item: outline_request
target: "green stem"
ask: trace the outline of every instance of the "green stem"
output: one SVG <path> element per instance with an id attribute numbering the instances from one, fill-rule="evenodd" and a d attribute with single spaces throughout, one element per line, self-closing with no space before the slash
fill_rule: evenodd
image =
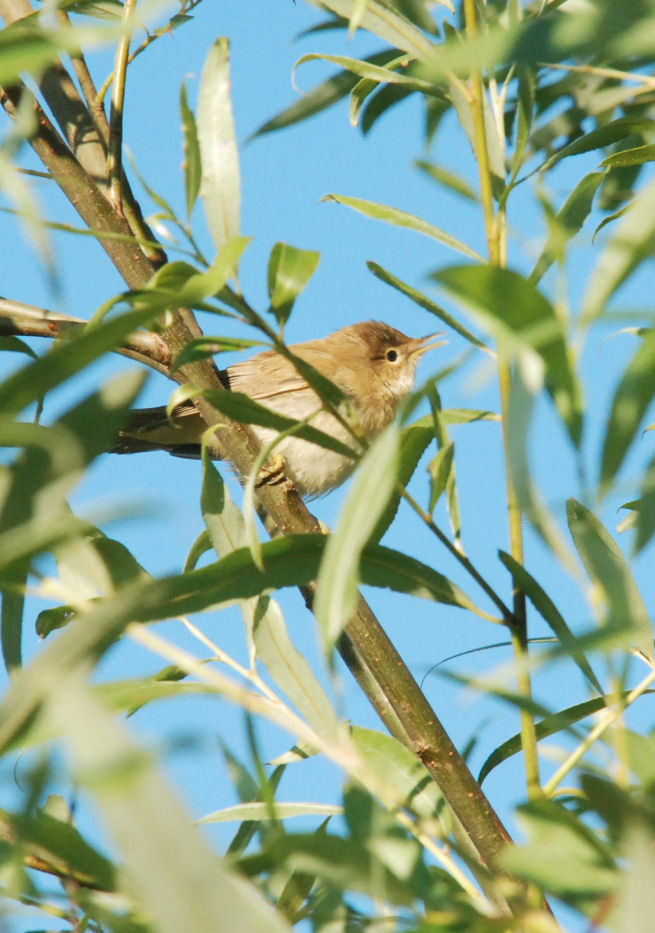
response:
<path id="1" fill-rule="evenodd" d="M 402 487 L 401 494 L 411 507 L 419 516 L 430 530 L 447 549 L 454 558 L 458 561 L 498 608 L 505 623 L 514 630 L 514 619 L 511 611 L 489 583 L 483 577 L 471 562 L 436 524 L 432 518 L 414 499 L 406 489 Z"/>
<path id="2" fill-rule="evenodd" d="M 488 156 L 484 112 L 484 89 L 481 69 L 473 68 L 471 78 L 470 105 L 474 129 L 476 156 L 479 170 L 481 198 L 483 209 L 489 261 L 493 265 L 505 265 L 505 217 L 495 213 L 494 209 L 490 162 Z M 510 551 L 515 560 L 523 564 L 523 543 L 521 513 L 510 471 L 508 436 L 508 417 L 510 394 L 510 366 L 499 349 L 498 358 L 498 372 L 506 474 Z M 517 683 L 519 692 L 527 698 L 531 697 L 531 684 L 526 661 L 528 639 L 525 595 L 515 585 L 513 593 L 513 614 L 512 641 L 518 670 Z M 533 798 L 541 795 L 536 734 L 534 719 L 527 711 L 521 711 L 521 732 L 528 796 Z M 464 0 L 464 12 L 467 36 L 472 39 L 477 35 L 475 0 Z"/>
<path id="3" fill-rule="evenodd" d="M 123 128 L 123 114 L 127 66 L 131 34 L 129 25 L 136 0 L 125 0 L 123 14 L 123 21 L 124 31 L 117 45 L 113 78 L 112 98 L 110 116 L 110 127 L 108 161 L 108 176 L 110 180 L 110 197 L 115 209 L 122 214 L 122 150 Z"/>

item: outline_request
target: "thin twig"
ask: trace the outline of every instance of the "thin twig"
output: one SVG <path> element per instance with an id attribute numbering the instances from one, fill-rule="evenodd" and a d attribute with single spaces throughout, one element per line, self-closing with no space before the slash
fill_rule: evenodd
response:
<path id="1" fill-rule="evenodd" d="M 107 171 L 109 182 L 110 198 L 116 210 L 123 216 L 122 197 L 122 152 L 123 130 L 123 114 L 129 46 L 131 35 L 131 21 L 136 0 L 125 0 L 123 14 L 123 24 L 124 30 L 118 43 L 116 51 L 110 117 L 110 129 L 108 147 Z"/>

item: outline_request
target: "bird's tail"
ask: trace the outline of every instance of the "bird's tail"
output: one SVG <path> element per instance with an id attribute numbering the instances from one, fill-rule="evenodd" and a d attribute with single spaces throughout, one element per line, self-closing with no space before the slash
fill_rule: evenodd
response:
<path id="1" fill-rule="evenodd" d="M 114 453 L 127 454 L 157 450 L 164 450 L 176 456 L 187 457 L 199 457 L 201 452 L 200 440 L 206 426 L 195 406 L 190 403 L 185 403 L 176 407 L 169 416 L 164 406 L 133 410 L 124 426 L 119 430 L 109 450 Z"/>

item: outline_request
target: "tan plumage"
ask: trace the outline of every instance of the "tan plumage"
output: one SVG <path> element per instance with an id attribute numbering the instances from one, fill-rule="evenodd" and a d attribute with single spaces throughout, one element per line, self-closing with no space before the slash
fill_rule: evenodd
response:
<path id="1" fill-rule="evenodd" d="M 325 337 L 290 346 L 292 353 L 307 362 L 341 389 L 352 405 L 351 423 L 360 434 L 370 440 L 393 420 L 400 402 L 413 388 L 416 366 L 420 355 L 436 344 L 426 345 L 430 337 L 412 338 L 381 322 L 364 322 L 343 328 Z M 353 436 L 330 414 L 323 410 L 321 399 L 287 359 L 272 349 L 229 367 L 220 373 L 223 382 L 231 391 L 243 393 L 274 411 L 299 420 L 311 417 L 311 424 L 353 447 Z M 164 407 L 136 410 L 120 433 L 112 450 L 118 454 L 163 449 L 180 456 L 198 456 L 200 438 L 207 426 L 191 403 L 177 407 L 169 420 Z M 355 466 L 352 460 L 296 437 L 285 437 L 275 451 L 285 459 L 285 469 L 303 497 L 321 495 L 343 482 Z M 271 429 L 251 426 L 261 443 L 268 444 L 277 436 Z"/>

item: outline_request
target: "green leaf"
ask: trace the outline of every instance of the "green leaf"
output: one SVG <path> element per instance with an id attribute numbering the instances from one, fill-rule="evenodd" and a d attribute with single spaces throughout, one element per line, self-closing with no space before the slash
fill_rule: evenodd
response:
<path id="1" fill-rule="evenodd" d="M 7 673 L 10 674 L 12 669 L 22 666 L 22 628 L 25 597 L 23 592 L 27 582 L 27 568 L 23 567 L 12 575 L 10 589 L 6 578 L 0 582 L 0 598 L 1 602 L 0 611 L 0 639 L 2 647 L 2 655 Z"/>
<path id="2" fill-rule="evenodd" d="M 265 596 L 260 598 L 255 614 L 253 635 L 258 656 L 275 682 L 286 695 L 298 711 L 319 735 L 335 740 L 338 736 L 339 720 L 330 701 L 305 658 L 297 650 L 290 640 L 282 614 L 276 602 Z"/>
<path id="3" fill-rule="evenodd" d="M 580 446 L 582 431 L 582 403 L 580 387 L 568 353 L 563 324 L 550 302 L 526 279 L 512 270 L 489 265 L 475 266 L 466 265 L 447 268 L 433 274 L 434 279 L 469 304 L 489 330 L 510 348 L 513 342 L 528 346 L 540 356 L 545 366 L 547 387 L 567 428 L 570 437 L 576 447 Z"/>
<path id="4" fill-rule="evenodd" d="M 431 53 L 433 46 L 420 30 L 407 19 L 392 10 L 387 4 L 373 0 L 368 0 L 360 21 L 360 27 L 372 33 L 396 48 L 403 50 L 419 58 L 426 57 Z M 353 0 L 321 0 L 321 5 L 343 19 L 349 21 L 353 11 Z"/>
<path id="5" fill-rule="evenodd" d="M 242 237 L 238 236 L 225 242 L 218 252 L 212 264 L 206 272 L 193 274 L 187 279 L 182 288 L 179 298 L 181 304 L 195 305 L 208 297 L 217 295 L 223 288 L 231 275 L 235 274 L 241 254 L 251 241 L 252 237 Z"/>
<path id="6" fill-rule="evenodd" d="M 13 335 L 8 335 L 4 336 L 0 336 L 0 351 L 9 352 L 15 352 L 27 355 L 34 359 L 38 359 L 38 356 L 32 348 L 24 341 Z"/>
<path id="7" fill-rule="evenodd" d="M 529 279 L 532 284 L 536 285 L 554 261 L 563 262 L 566 243 L 581 229 L 591 210 L 594 197 L 599 186 L 606 176 L 604 172 L 592 172 L 584 177 L 567 197 L 565 203 L 552 221 L 548 238 L 536 262 Z"/>
<path id="8" fill-rule="evenodd" d="M 273 812 L 267 802 L 254 802 L 236 805 L 215 811 L 199 819 L 199 823 L 212 823 L 219 822 L 285 819 L 300 816 L 318 816 L 323 818 L 342 814 L 343 807 L 329 804 L 300 802 L 295 803 L 274 801 Z"/>
<path id="9" fill-rule="evenodd" d="M 603 695 L 569 707 L 547 716 L 535 724 L 536 736 L 539 741 L 550 736 L 568 730 L 576 723 L 597 713 L 607 709 L 609 702 L 615 702 L 616 698 Z M 513 756 L 522 752 L 521 734 L 517 733 L 493 750 L 485 761 L 478 776 L 478 782 L 482 783 L 489 773 L 499 765 Z M 629 691 L 624 691 L 621 696 L 627 698 Z"/>
<path id="10" fill-rule="evenodd" d="M 116 869 L 112 863 L 86 842 L 74 826 L 39 809 L 34 815 L 24 813 L 18 814 L 2 813 L 2 823 L 7 825 L 14 836 L 19 839 L 21 848 L 39 854 L 41 858 L 60 868 L 73 881 L 84 886 L 96 886 L 106 891 L 114 891 L 116 886 Z"/>
<path id="11" fill-rule="evenodd" d="M 569 526 L 577 551 L 596 590 L 602 595 L 607 611 L 605 624 L 619 630 L 631 631 L 636 646 L 649 658 L 653 658 L 653 633 L 648 613 L 633 577 L 624 558 L 615 542 L 597 518 L 579 502 L 571 498 L 567 502 L 567 517 Z"/>
<path id="12" fill-rule="evenodd" d="M 599 835 L 584 825 L 579 818 L 554 801 L 538 800 L 520 807 L 517 817 L 529 838 L 528 845 L 505 847 L 499 862 L 514 875 L 537 884 L 542 891 L 550 892 L 570 903 L 584 902 L 591 896 L 609 897 L 615 890 L 620 877 L 608 847 L 600 842 Z"/>
<path id="13" fill-rule="evenodd" d="M 640 492 L 641 496 L 636 506 L 637 512 L 634 547 L 635 554 L 639 553 L 651 539 L 655 531 L 655 456 L 649 463 L 645 473 Z"/>
<path id="14" fill-rule="evenodd" d="M 180 89 L 180 110 L 182 121 L 184 162 L 183 166 L 185 185 L 187 220 L 189 221 L 200 190 L 202 171 L 201 157 L 195 118 L 191 109 L 188 105 L 186 83 L 182 82 Z"/>
<path id="15" fill-rule="evenodd" d="M 524 592 L 555 634 L 559 642 L 579 668 L 585 677 L 598 693 L 602 694 L 602 688 L 576 639 L 555 605 L 545 591 L 529 572 L 509 554 L 501 550 L 499 554 L 500 560 L 510 573 L 515 586 Z"/>
<path id="16" fill-rule="evenodd" d="M 404 746 L 395 738 L 380 732 L 353 726 L 352 731 L 352 740 L 357 750 L 372 773 L 383 776 L 385 788 L 396 798 L 394 802 L 396 806 L 410 810 L 422 819 L 430 819 L 439 818 L 439 811 L 442 804 L 442 795 L 424 765 Z"/>
<path id="17" fill-rule="evenodd" d="M 397 481 L 402 486 L 407 486 L 423 454 L 434 437 L 434 431 L 432 425 L 416 422 L 403 428 L 401 432 L 397 471 Z M 397 513 L 401 498 L 400 491 L 394 491 L 378 520 L 370 539 L 373 542 L 379 542 L 393 521 Z"/>
<path id="18" fill-rule="evenodd" d="M 454 452 L 454 444 L 451 441 L 439 450 L 428 466 L 428 471 L 431 477 L 429 512 L 432 513 L 439 499 L 446 488 L 448 482 L 451 474 Z"/>
<path id="19" fill-rule="evenodd" d="M 236 352 L 266 345 L 261 341 L 219 336 L 203 336 L 189 341 L 175 358 L 171 371 L 175 371 L 190 363 L 197 362 L 223 352 Z"/>
<path id="20" fill-rule="evenodd" d="M 144 753 L 134 745 L 118 722 L 103 707 L 78 677 L 73 677 L 51 692 L 47 705 L 47 715 L 56 726 L 64 726 L 77 781 L 93 795 L 121 853 L 123 863 L 120 882 L 135 896 L 160 933 L 177 933 L 185 928 L 199 931 L 240 929 L 246 933 L 283 932 L 291 929 L 271 908 L 259 891 L 213 854 L 175 795 Z"/>
<path id="21" fill-rule="evenodd" d="M 358 459 L 356 452 L 327 433 L 313 427 L 273 411 L 265 406 L 261 405 L 242 393 L 208 390 L 202 393 L 216 408 L 232 420 L 244 423 L 261 425 L 280 432 L 295 428 L 293 433 L 303 439 L 352 459 Z"/>
<path id="22" fill-rule="evenodd" d="M 541 170 L 549 170 L 558 162 L 567 157 L 584 153 L 606 147 L 625 138 L 636 132 L 655 130 L 655 121 L 644 117 L 622 117 L 588 132 L 566 145 L 547 160 Z"/>
<path id="23" fill-rule="evenodd" d="M 199 92 L 197 118 L 198 138 L 202 162 L 201 196 L 203 203 L 206 221 L 217 252 L 229 241 L 240 236 L 240 174 L 237 147 L 230 95 L 229 58 L 229 41 L 225 38 L 218 38 L 211 47 L 202 70 Z"/>
<path id="24" fill-rule="evenodd" d="M 487 350 L 485 344 L 481 341 L 444 309 L 429 298 L 396 277 L 378 264 L 372 261 L 368 261 L 367 266 L 374 275 L 409 298 L 421 307 L 433 314 L 449 327 L 476 347 Z"/>
<path id="25" fill-rule="evenodd" d="M 321 253 L 300 249 L 278 241 L 271 252 L 268 267 L 268 291 L 272 310 L 278 323 L 282 328 L 288 319 L 297 296 L 306 287 L 318 264 Z"/>
<path id="26" fill-rule="evenodd" d="M 358 597 L 359 561 L 362 550 L 370 538 L 383 511 L 387 505 L 395 488 L 399 456 L 399 428 L 393 423 L 376 440 L 365 454 L 342 509 L 335 532 L 329 536 L 319 574 L 313 608 L 323 635 L 324 645 L 331 649 L 356 607 Z"/>
<path id="27" fill-rule="evenodd" d="M 649 144 L 632 148 L 620 150 L 604 158 L 601 163 L 602 167 L 611 168 L 639 165 L 648 162 L 655 161 L 655 144 Z"/>
<path id="28" fill-rule="evenodd" d="M 339 66 L 351 72 L 367 83 L 366 87 L 369 92 L 379 83 L 401 85 L 428 95 L 444 99 L 444 94 L 440 87 L 433 83 L 392 70 L 395 67 L 408 64 L 411 60 L 407 55 L 393 60 L 384 67 L 374 64 L 369 61 L 356 59 L 344 56 L 310 53 L 302 56 L 296 64 L 296 68 L 306 62 L 316 60 L 326 61 Z M 350 93 L 355 94 L 356 88 Z"/>
<path id="29" fill-rule="evenodd" d="M 304 94 L 299 100 L 262 125 L 253 135 L 256 136 L 286 127 L 302 121 L 327 108 L 346 96 L 359 81 L 358 77 L 350 72 L 340 71 Z M 397 56 L 394 50 L 384 50 L 365 59 L 368 63 L 383 65 Z"/>
<path id="30" fill-rule="evenodd" d="M 383 221 L 428 236 L 461 253 L 472 259 L 483 262 L 482 257 L 463 242 L 439 228 L 416 216 L 399 209 L 362 199 L 333 194 L 327 194 L 321 200 L 330 201 L 347 206 L 370 218 Z"/>
<path id="31" fill-rule="evenodd" d="M 643 339 L 624 372 L 620 382 L 614 393 L 603 444 L 600 477 L 601 493 L 607 493 L 636 435 L 650 403 L 655 393 L 655 332 L 651 331 L 644 335 Z"/>
<path id="32" fill-rule="evenodd" d="M 655 243 L 655 181 L 651 181 L 628 207 L 623 214 L 621 221 L 601 255 L 591 276 L 583 302 L 583 316 L 587 322 L 601 314 L 609 300 L 619 287 L 644 260 L 651 257 Z"/>
<path id="33" fill-rule="evenodd" d="M 473 190 L 465 180 L 455 173 L 445 169 L 435 163 L 420 159 L 414 162 L 414 165 L 426 174 L 426 175 L 439 184 L 453 191 L 468 200 L 474 202 L 478 202 L 478 197 Z"/>
<path id="34" fill-rule="evenodd" d="M 328 537 L 320 534 L 301 534 L 276 539 L 262 544 L 261 549 L 264 571 L 257 566 L 249 549 L 242 548 L 229 554 L 216 563 L 177 577 L 163 578 L 140 588 L 144 604 L 138 609 L 131 606 L 132 619 L 144 622 L 202 611 L 219 603 L 258 596 L 266 590 L 306 584 L 316 579 Z M 362 549 L 359 570 L 361 582 L 368 585 L 385 588 L 469 610 L 484 615 L 461 590 L 436 570 L 401 552 L 378 545 L 369 545 Z M 124 597 L 132 594 L 131 587 Z"/>

